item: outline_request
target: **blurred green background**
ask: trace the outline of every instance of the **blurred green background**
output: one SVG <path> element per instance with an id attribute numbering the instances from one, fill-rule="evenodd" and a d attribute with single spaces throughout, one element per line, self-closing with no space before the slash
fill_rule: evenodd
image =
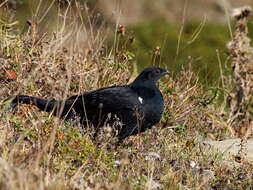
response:
<path id="1" fill-rule="evenodd" d="M 40 27 L 42 32 L 53 32 L 60 16 L 58 9 L 67 9 L 72 6 L 75 11 L 78 6 L 82 8 L 80 13 L 84 19 L 80 22 L 88 22 L 90 13 L 96 19 L 94 26 L 94 30 L 99 29 L 99 25 L 105 26 L 111 29 L 112 35 L 108 35 L 108 46 L 112 45 L 113 36 L 116 26 L 121 25 L 126 26 L 128 33 L 134 39 L 129 51 L 134 54 L 139 69 L 154 63 L 152 59 L 155 49 L 159 49 L 160 54 L 156 59 L 155 63 L 166 67 L 175 74 L 179 72 L 184 67 L 191 67 L 200 77 L 200 81 L 208 85 L 215 85 L 219 82 L 221 67 L 225 75 L 229 72 L 229 64 L 226 44 L 231 38 L 229 27 L 233 28 L 233 21 L 229 19 L 230 9 L 247 4 L 253 4 L 252 0 L 211 0 L 207 1 L 199 0 L 180 0 L 176 1 L 170 0 L 141 0 L 137 1 L 131 0 L 126 1 L 114 0 L 81 0 L 77 1 L 51 0 L 11 0 L 6 3 L 2 0 L 0 3 L 0 18 L 3 20 L 19 21 L 19 29 L 20 33 L 24 33 L 28 28 L 26 21 L 31 19 L 40 21 Z M 249 28 L 249 33 L 252 38 L 252 25 L 250 21 Z M 13 14 L 6 16 L 6 10 L 10 10 Z"/>

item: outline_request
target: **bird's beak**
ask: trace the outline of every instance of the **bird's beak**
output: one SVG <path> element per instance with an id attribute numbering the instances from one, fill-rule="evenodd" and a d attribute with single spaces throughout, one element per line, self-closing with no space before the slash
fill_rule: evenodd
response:
<path id="1" fill-rule="evenodd" d="M 168 75 L 172 74 L 168 71 L 165 72 L 166 76 L 168 73 Z"/>
<path id="2" fill-rule="evenodd" d="M 170 75 L 172 73 L 168 71 L 164 71 L 163 73 L 163 77 L 165 75 Z"/>

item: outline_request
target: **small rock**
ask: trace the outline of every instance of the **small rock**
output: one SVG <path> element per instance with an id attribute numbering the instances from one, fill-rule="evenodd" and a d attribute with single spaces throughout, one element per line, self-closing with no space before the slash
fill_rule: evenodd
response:
<path id="1" fill-rule="evenodd" d="M 194 161 L 190 161 L 189 163 L 190 167 L 195 169 L 199 169 L 199 168 L 198 164 Z"/>
<path id="2" fill-rule="evenodd" d="M 114 167 L 119 167 L 121 164 L 122 163 L 118 160 L 115 160 L 114 163 Z"/>
<path id="3" fill-rule="evenodd" d="M 222 154 L 227 156 L 231 155 L 236 156 L 241 148 L 241 139 L 237 138 L 233 139 L 228 139 L 221 141 L 204 141 L 204 146 L 206 146 L 208 150 L 212 147 L 213 149 L 218 150 Z M 244 159 L 246 159 L 249 161 L 253 161 L 253 141 L 252 139 L 248 139 L 245 143 L 243 149 L 244 147 L 244 153 L 246 154 Z"/>
<path id="4" fill-rule="evenodd" d="M 201 175 L 204 182 L 209 182 L 207 181 L 214 180 L 215 179 L 215 175 L 213 171 L 206 169 L 207 170 L 203 170 L 202 175 Z"/>
<path id="5" fill-rule="evenodd" d="M 160 184 L 152 179 L 151 177 L 150 179 L 148 179 L 147 183 L 145 185 L 146 189 L 151 190 L 158 190 L 162 189 L 162 188 L 161 184 Z"/>
<path id="6" fill-rule="evenodd" d="M 145 155 L 145 160 L 161 160 L 161 158 L 159 154 L 155 152 L 147 152 Z"/>

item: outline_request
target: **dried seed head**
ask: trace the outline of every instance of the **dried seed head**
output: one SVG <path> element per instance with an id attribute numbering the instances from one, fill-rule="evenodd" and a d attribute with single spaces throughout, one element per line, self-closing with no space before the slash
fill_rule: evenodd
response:
<path id="1" fill-rule="evenodd" d="M 234 16 L 237 20 L 241 20 L 240 19 L 248 17 L 251 13 L 252 12 L 252 8 L 249 6 L 242 6 L 244 7 L 236 8 L 232 9 L 231 14 L 233 18 Z"/>
<path id="2" fill-rule="evenodd" d="M 125 35 L 126 31 L 126 29 L 124 25 L 119 25 L 118 29 L 117 30 L 117 34 L 119 34 L 123 36 Z"/>

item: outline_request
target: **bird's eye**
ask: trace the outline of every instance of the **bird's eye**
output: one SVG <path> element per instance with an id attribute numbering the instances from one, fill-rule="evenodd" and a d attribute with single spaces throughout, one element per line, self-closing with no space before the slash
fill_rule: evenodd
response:
<path id="1" fill-rule="evenodd" d="M 159 71 L 161 70 L 157 69 L 156 68 L 155 73 L 159 74 L 161 72 Z"/>

